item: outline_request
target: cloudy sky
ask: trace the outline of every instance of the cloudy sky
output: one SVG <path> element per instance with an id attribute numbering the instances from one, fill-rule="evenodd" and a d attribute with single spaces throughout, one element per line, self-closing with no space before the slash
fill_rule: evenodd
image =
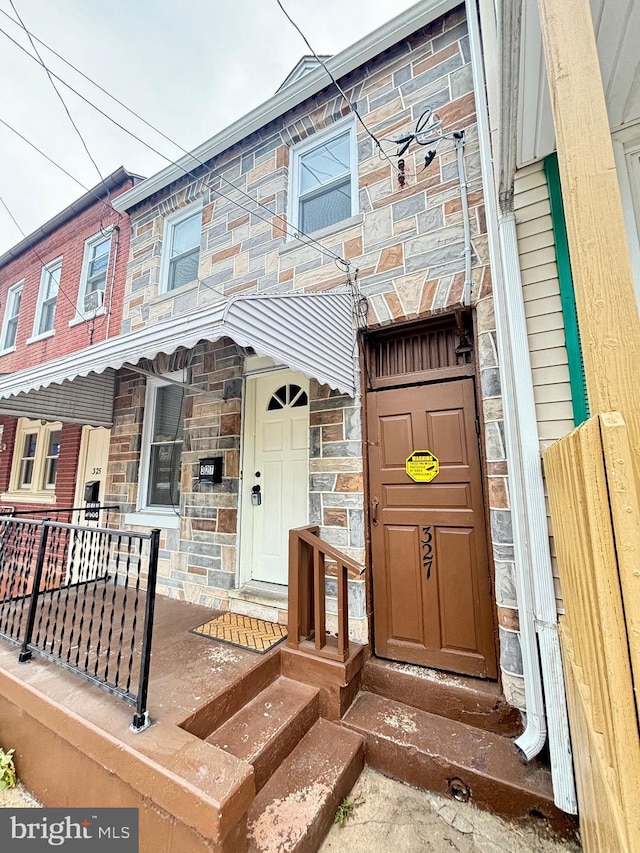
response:
<path id="1" fill-rule="evenodd" d="M 195 147 L 271 96 L 307 49 L 274 0 L 109 0 L 12 0 L 28 29 L 71 63 L 187 149 Z M 43 68 L 11 42 L 5 33 L 30 50 L 29 42 L 21 27 L 6 16 L 15 17 L 10 0 L 0 0 L 0 73 L 0 119 L 7 122 L 89 188 L 99 182 L 98 175 L 70 123 Z M 0 122 L 0 195 L 24 231 L 30 233 L 85 191 L 60 172 Z M 335 54 L 412 5 L 411 0 L 283 0 L 283 4 L 318 53 Z M 149 177 L 168 162 L 120 130 L 63 85 L 57 83 L 103 176 L 120 166 Z M 46 64 L 92 102 L 173 160 L 183 152 L 149 130 L 36 42 Z M 0 254 L 23 237 L 0 204 Z"/>

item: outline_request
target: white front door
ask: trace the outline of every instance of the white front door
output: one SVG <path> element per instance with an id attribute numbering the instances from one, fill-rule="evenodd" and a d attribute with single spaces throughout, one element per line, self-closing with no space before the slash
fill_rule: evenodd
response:
<path id="1" fill-rule="evenodd" d="M 98 509 L 91 510 L 91 504 L 104 504 L 110 439 L 111 433 L 109 429 L 88 426 L 84 425 L 78 460 L 74 506 L 79 510 L 73 514 L 72 523 L 85 527 L 98 527 L 106 524 L 105 514 Z M 100 549 L 93 547 L 92 541 L 86 537 L 74 535 L 69 542 L 69 563 L 68 567 L 71 582 L 75 582 L 94 579 L 103 575 L 107 567 L 105 556 Z"/>
<path id="2" fill-rule="evenodd" d="M 245 579 L 285 585 L 288 581 L 288 532 L 290 528 L 306 525 L 308 516 L 309 382 L 303 375 L 289 370 L 279 370 L 247 378 L 247 404 L 245 422 L 245 454 L 243 466 L 242 508 L 244 521 L 242 550 Z"/>
<path id="3" fill-rule="evenodd" d="M 109 429 L 98 427 L 84 426 L 79 454 L 74 505 L 79 508 L 85 506 L 88 501 L 104 503 L 110 438 L 111 434 Z M 73 522 L 78 525 L 87 523 L 85 511 L 76 513 Z"/>

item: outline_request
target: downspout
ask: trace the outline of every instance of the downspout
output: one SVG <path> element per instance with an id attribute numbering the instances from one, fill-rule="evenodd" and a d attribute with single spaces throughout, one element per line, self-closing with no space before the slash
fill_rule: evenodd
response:
<path id="1" fill-rule="evenodd" d="M 457 168 L 460 187 L 461 207 L 463 220 L 464 242 L 464 279 L 462 295 L 462 306 L 467 308 L 471 303 L 471 292 L 472 282 L 471 278 L 472 256 L 470 221 L 468 199 L 468 187 L 464 162 L 464 132 L 456 132 L 454 136 L 454 146 L 457 158 Z"/>
<path id="2" fill-rule="evenodd" d="M 116 224 L 113 229 L 115 234 L 111 279 L 110 283 L 108 303 L 106 307 L 107 316 L 106 319 L 105 340 L 109 338 L 110 325 L 113 299 L 113 295 L 115 283 L 116 267 L 117 262 L 120 237 L 120 227 Z"/>
<path id="3" fill-rule="evenodd" d="M 547 730 L 540 664 L 541 658 L 546 694 L 555 805 L 567 812 L 576 813 L 577 809 L 558 633 L 555 597 L 548 545 L 548 534 L 525 314 L 523 302 L 514 212 L 499 213 L 494 182 L 481 40 L 475 0 L 466 0 L 466 7 L 478 119 L 478 130 L 487 215 L 487 228 L 492 269 L 497 279 L 494 294 L 496 309 L 496 330 L 504 389 L 505 438 L 512 505 L 513 534 L 520 630 L 527 709 L 525 732 L 514 743 L 526 761 L 538 754 L 545 742 Z"/>

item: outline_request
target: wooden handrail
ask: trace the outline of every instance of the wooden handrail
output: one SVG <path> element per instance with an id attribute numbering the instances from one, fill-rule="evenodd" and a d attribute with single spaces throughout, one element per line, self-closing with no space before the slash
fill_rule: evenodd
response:
<path id="1" fill-rule="evenodd" d="M 348 578 L 350 570 L 358 576 L 365 570 L 350 558 L 319 537 L 319 526 L 307 526 L 289 530 L 289 581 L 288 646 L 294 649 L 304 648 L 308 652 L 324 657 L 345 662 L 349 656 L 348 615 Z M 336 639 L 327 635 L 325 597 L 326 557 L 337 564 L 338 631 Z"/>

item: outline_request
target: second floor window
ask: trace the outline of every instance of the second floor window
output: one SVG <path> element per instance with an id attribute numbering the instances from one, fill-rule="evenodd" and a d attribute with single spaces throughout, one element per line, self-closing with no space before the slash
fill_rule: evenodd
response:
<path id="1" fill-rule="evenodd" d="M 313 137 L 293 150 L 292 207 L 291 213 L 293 227 L 305 233 L 311 233 L 333 225 L 349 218 L 357 212 L 357 175 L 355 167 L 356 159 L 353 151 L 355 132 L 353 126 L 346 127 L 342 124 L 338 128 L 321 134 L 319 140 Z"/>
<path id="2" fill-rule="evenodd" d="M 23 283 L 21 282 L 11 287 L 8 292 L 0 342 L 0 350 L 5 350 L 15 348 L 17 333 L 17 328 L 23 289 Z"/>
<path id="3" fill-rule="evenodd" d="M 34 328 L 34 338 L 54 331 L 55 314 L 61 274 L 62 258 L 49 264 L 43 268 L 37 309 Z"/>
<path id="4" fill-rule="evenodd" d="M 88 240 L 85 245 L 85 250 L 81 282 L 79 292 L 79 309 L 81 313 L 88 313 L 100 309 L 104 302 L 111 244 L 111 236 L 101 234 Z"/>
<path id="5" fill-rule="evenodd" d="M 199 207 L 196 211 L 184 212 L 168 220 L 165 231 L 165 248 L 163 262 L 165 268 L 166 284 L 164 289 L 170 291 L 197 280 L 201 237 L 202 219 L 202 212 Z"/>

